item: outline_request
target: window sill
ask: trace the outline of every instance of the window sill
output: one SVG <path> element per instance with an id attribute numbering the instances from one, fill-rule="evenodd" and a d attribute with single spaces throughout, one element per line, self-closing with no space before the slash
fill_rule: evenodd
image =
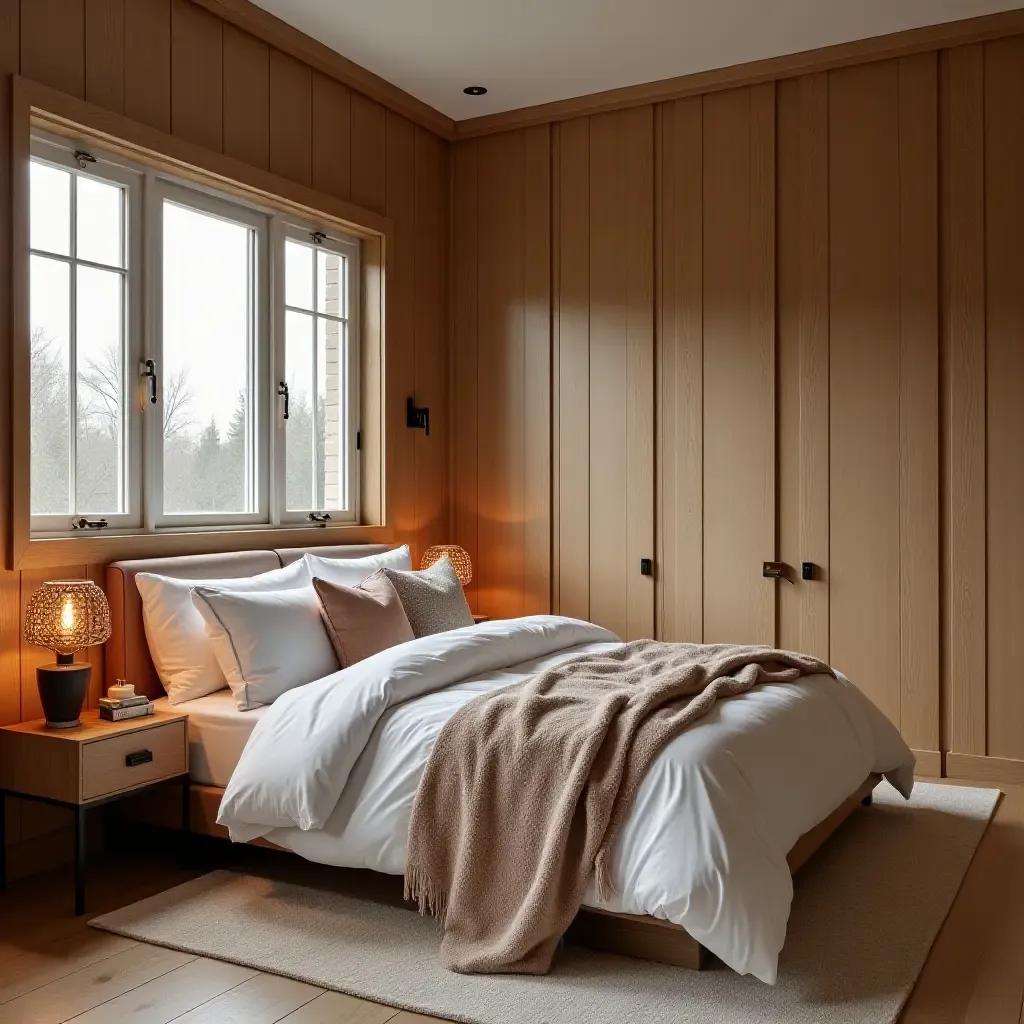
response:
<path id="1" fill-rule="evenodd" d="M 18 570 L 105 564 L 122 559 L 222 552 L 240 550 L 265 550 L 288 547 L 368 543 L 391 543 L 394 539 L 394 529 L 381 525 L 339 524 L 315 527 L 289 526 L 218 527 L 139 533 L 98 533 L 88 532 L 64 537 L 42 537 L 30 540 L 14 568 Z"/>

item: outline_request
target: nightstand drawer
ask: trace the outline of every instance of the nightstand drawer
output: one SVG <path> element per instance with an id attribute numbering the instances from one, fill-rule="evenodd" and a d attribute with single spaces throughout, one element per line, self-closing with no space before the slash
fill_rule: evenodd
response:
<path id="1" fill-rule="evenodd" d="M 116 734 L 85 744 L 82 753 L 81 800 L 88 801 L 164 778 L 182 774 L 187 770 L 185 735 L 185 721 L 180 720 L 120 735 Z"/>

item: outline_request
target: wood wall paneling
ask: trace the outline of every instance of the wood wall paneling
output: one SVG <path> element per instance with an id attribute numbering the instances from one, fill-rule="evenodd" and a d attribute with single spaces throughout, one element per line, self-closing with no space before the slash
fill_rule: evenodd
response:
<path id="1" fill-rule="evenodd" d="M 223 150 L 223 21 L 188 0 L 171 0 L 171 132 L 218 152 Z"/>
<path id="2" fill-rule="evenodd" d="M 552 535 L 551 504 L 551 227 L 551 131 L 544 125 L 524 131 L 524 253 L 524 323 L 524 472 L 523 517 L 525 572 L 524 614 L 545 613 L 551 611 L 551 557 Z"/>
<path id="3" fill-rule="evenodd" d="M 376 212 L 385 212 L 385 177 L 379 172 L 385 163 L 386 137 L 390 137 L 394 124 L 411 124 L 399 115 L 388 112 L 380 105 L 354 92 L 350 104 L 351 167 L 350 172 L 351 200 L 358 205 Z M 402 168 L 393 168 L 392 174 L 412 177 L 414 165 L 411 161 Z"/>
<path id="4" fill-rule="evenodd" d="M 124 110 L 124 40 L 125 36 L 124 7 L 125 0 L 85 0 L 85 97 L 88 101 L 119 113 Z"/>
<path id="5" fill-rule="evenodd" d="M 224 84 L 223 107 L 223 139 L 224 153 L 248 164 L 286 174 L 287 158 L 271 169 L 271 116 L 276 118 L 278 135 L 276 140 L 279 147 L 287 136 L 287 129 L 282 139 L 280 123 L 281 116 L 288 116 L 281 109 L 282 88 L 278 90 L 275 107 L 271 98 L 270 49 L 267 44 L 229 25 L 225 25 L 223 41 L 223 76 Z"/>
<path id="6" fill-rule="evenodd" d="M 1024 36 L 987 43 L 984 50 L 984 125 L 986 318 L 987 586 L 987 755 L 998 757 L 1024 759 L 1024 687 L 1016 670 L 1016 651 L 1024 615 L 1024 409 L 1024 247 L 1024 195 L 1021 188 L 1024 177 Z"/>
<path id="7" fill-rule="evenodd" d="M 704 98 L 703 165 L 704 223 L 703 227 L 704 641 L 709 642 L 775 643 L 775 590 L 780 584 L 761 578 L 762 562 L 775 555 L 775 356 L 774 303 L 775 117 L 774 84 L 718 93 Z"/>
<path id="8" fill-rule="evenodd" d="M 595 116 L 590 122 L 589 245 L 590 300 L 589 345 L 589 495 L 567 495 L 569 501 L 589 500 L 590 619 L 627 639 L 654 635 L 654 595 L 652 578 L 640 575 L 640 559 L 654 557 L 653 278 L 653 109 L 649 107 Z"/>
<path id="9" fill-rule="evenodd" d="M 699 96 L 669 103 L 657 108 L 655 221 L 657 284 L 656 380 L 657 384 L 656 467 L 656 635 L 661 640 L 699 642 L 703 639 L 703 104 Z"/>
<path id="10" fill-rule="evenodd" d="M 783 648 L 801 650 L 829 660 L 829 298 L 828 75 L 820 73 L 782 82 L 778 90 L 777 283 L 778 555 L 790 568 L 792 584 L 777 587 L 779 643 Z M 800 565 L 811 561 L 815 578 L 807 582 L 801 578 Z"/>
<path id="11" fill-rule="evenodd" d="M 171 11 L 170 0 L 129 0 L 124 11 L 124 112 L 128 117 L 166 132 L 171 131 Z"/>
<path id="12" fill-rule="evenodd" d="M 351 94 L 345 86 L 321 73 L 314 72 L 312 86 L 312 114 L 313 130 L 311 162 L 312 184 L 315 189 L 346 200 L 350 198 L 351 152 Z"/>
<path id="13" fill-rule="evenodd" d="M 901 730 L 910 747 L 917 749 L 940 750 L 939 689 L 939 461 L 938 104 L 937 58 L 933 52 L 899 59 L 899 173 L 900 187 L 899 312 L 899 551 Z"/>
<path id="14" fill-rule="evenodd" d="M 429 437 L 425 432 L 413 431 L 414 499 L 416 528 L 415 545 L 420 553 L 432 544 L 446 542 L 449 536 L 448 513 L 447 439 L 449 431 L 447 411 L 447 365 L 445 337 L 447 326 L 446 282 L 448 270 L 447 226 L 448 222 L 448 181 L 447 148 L 442 141 L 419 126 L 415 126 L 415 189 L 414 374 L 417 399 L 431 408 L 431 427 Z"/>
<path id="15" fill-rule="evenodd" d="M 557 613 L 588 620 L 591 608 L 589 496 L 590 492 L 590 300 L 590 120 L 582 117 L 559 125 L 557 201 L 559 218 L 553 229 L 557 236 L 558 290 L 555 300 L 558 336 L 558 446 L 555 483 L 558 491 L 557 550 Z"/>
<path id="16" fill-rule="evenodd" d="M 453 257 L 451 285 L 453 308 L 453 347 L 452 351 L 450 420 L 452 432 L 451 459 L 451 511 L 454 541 L 466 549 L 477 563 L 472 580 L 465 592 L 472 609 L 480 608 L 478 594 L 483 555 L 478 542 L 478 453 L 480 442 L 478 427 L 478 317 L 477 313 L 478 241 L 478 151 L 476 142 L 454 145 L 452 155 L 453 195 L 452 228 Z"/>
<path id="17" fill-rule="evenodd" d="M 21 60 L 22 72 L 25 76 L 78 97 L 85 96 L 85 0 L 23 0 L 21 7 Z"/>
<path id="18" fill-rule="evenodd" d="M 308 186 L 311 182 L 312 124 L 312 71 L 308 66 L 280 51 L 272 49 L 269 56 L 269 80 L 270 171 Z"/>
<path id="19" fill-rule="evenodd" d="M 984 103 L 983 47 L 974 44 L 942 53 L 940 69 L 941 141 L 941 238 L 942 288 L 941 298 L 943 405 L 943 645 L 943 749 L 969 754 L 986 755 L 986 576 L 986 377 Z"/>
<path id="20" fill-rule="evenodd" d="M 897 725 L 900 720 L 899 467 L 900 210 L 899 169 L 899 66 L 895 61 L 830 72 L 829 94 L 830 114 L 829 162 L 830 192 L 830 646 L 832 664 L 853 679 Z"/>
<path id="21" fill-rule="evenodd" d="M 478 174 L 489 183 L 487 198 L 478 194 L 477 362 L 478 384 L 481 394 L 477 414 L 479 436 L 487 446 L 478 461 L 478 542 L 482 556 L 478 560 L 480 578 L 478 590 L 481 612 L 495 616 L 517 616 L 523 613 L 525 590 L 525 551 L 518 513 L 524 506 L 525 457 L 523 412 L 525 400 L 524 344 L 524 198 L 524 145 L 522 133 L 508 133 L 481 141 L 478 146 Z"/>

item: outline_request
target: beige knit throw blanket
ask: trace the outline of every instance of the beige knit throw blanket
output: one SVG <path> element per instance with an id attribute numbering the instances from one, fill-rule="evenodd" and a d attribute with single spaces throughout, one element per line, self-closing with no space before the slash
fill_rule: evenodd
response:
<path id="1" fill-rule="evenodd" d="M 753 646 L 680 644 L 640 640 L 605 653 L 579 656 L 525 681 L 481 696 L 460 707 L 442 729 L 420 781 L 411 816 L 405 882 L 406 896 L 443 921 L 442 961 L 452 970 L 470 973 L 547 973 L 559 940 L 579 909 L 592 871 L 602 900 L 611 893 L 609 857 L 637 790 L 656 755 L 678 734 L 707 713 L 717 700 L 744 693 L 756 684 L 792 682 L 803 674 L 832 673 L 828 666 L 808 656 Z"/>

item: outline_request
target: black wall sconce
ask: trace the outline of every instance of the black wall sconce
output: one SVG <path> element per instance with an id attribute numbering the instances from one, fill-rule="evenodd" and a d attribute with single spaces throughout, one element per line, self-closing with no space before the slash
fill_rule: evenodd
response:
<path id="1" fill-rule="evenodd" d="M 412 429 L 424 429 L 427 437 L 430 433 L 429 418 L 429 407 L 417 407 L 413 397 L 408 397 L 406 406 L 407 418 L 407 428 Z"/>

